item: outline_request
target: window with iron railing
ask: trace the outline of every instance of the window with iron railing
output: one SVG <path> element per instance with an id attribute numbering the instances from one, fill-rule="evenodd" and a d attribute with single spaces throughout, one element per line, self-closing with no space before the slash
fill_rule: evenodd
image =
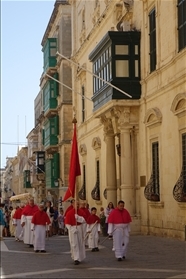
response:
<path id="1" fill-rule="evenodd" d="M 85 89 L 83 85 L 82 88 L 82 122 L 86 121 L 85 120 L 85 97 L 84 99 L 85 93 Z"/>
<path id="2" fill-rule="evenodd" d="M 84 200 L 86 200 L 86 167 L 83 163 L 82 170 L 83 168 L 83 183 L 81 188 L 79 192 L 78 191 L 78 195 L 79 199 Z"/>
<path id="3" fill-rule="evenodd" d="M 96 183 L 92 191 L 91 190 L 91 195 L 92 199 L 96 200 L 100 200 L 100 164 L 99 160 L 96 160 Z"/>
<path id="4" fill-rule="evenodd" d="M 144 191 L 145 198 L 150 201 L 160 201 L 160 192 L 159 173 L 159 143 L 157 142 L 153 142 L 152 145 L 152 171 L 150 179 L 147 184 Z"/>
<path id="5" fill-rule="evenodd" d="M 150 72 L 154 72 L 152 71 L 156 70 L 156 22 L 155 11 L 155 7 L 149 14 L 149 47 L 150 53 L 149 51 L 150 59 Z"/>
<path id="6" fill-rule="evenodd" d="M 177 9 L 178 7 L 178 45 L 179 51 L 186 47 L 186 0 L 178 0 Z"/>

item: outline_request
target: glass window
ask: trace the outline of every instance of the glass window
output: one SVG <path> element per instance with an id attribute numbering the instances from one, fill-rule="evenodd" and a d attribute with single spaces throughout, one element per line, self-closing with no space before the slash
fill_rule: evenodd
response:
<path id="1" fill-rule="evenodd" d="M 140 54 L 138 52 L 138 45 L 135 45 L 135 55 L 136 55 Z"/>
<path id="2" fill-rule="evenodd" d="M 110 60 L 109 64 L 110 68 L 109 66 L 110 79 L 111 81 L 112 77 L 112 62 Z"/>
<path id="3" fill-rule="evenodd" d="M 111 46 L 109 46 L 108 51 L 109 59 L 111 56 Z"/>
<path id="4" fill-rule="evenodd" d="M 185 194 L 186 192 L 186 133 L 182 135 L 182 156 L 183 172 L 183 190 Z"/>
<path id="5" fill-rule="evenodd" d="M 177 4 L 178 10 L 178 38 L 179 50 L 180 50 L 186 47 L 186 0 L 178 0 L 178 6 Z"/>
<path id="6" fill-rule="evenodd" d="M 139 61 L 137 60 L 135 60 L 135 77 L 139 77 Z"/>
<path id="7" fill-rule="evenodd" d="M 159 146 L 158 142 L 154 142 L 152 145 L 152 161 L 153 177 L 153 186 L 154 190 L 153 188 L 155 194 L 159 194 Z"/>
<path id="8" fill-rule="evenodd" d="M 115 54 L 118 55 L 128 55 L 129 54 L 128 45 L 116 45 L 115 48 Z"/>
<path id="9" fill-rule="evenodd" d="M 50 55 L 51 57 L 56 56 L 56 48 L 51 48 L 50 51 Z"/>
<path id="10" fill-rule="evenodd" d="M 116 60 L 116 77 L 129 77 L 129 61 L 127 60 Z"/>
<path id="11" fill-rule="evenodd" d="M 155 9 L 154 9 L 150 12 L 149 17 L 149 41 L 150 57 L 150 72 L 156 70 L 156 22 L 155 13 Z"/>

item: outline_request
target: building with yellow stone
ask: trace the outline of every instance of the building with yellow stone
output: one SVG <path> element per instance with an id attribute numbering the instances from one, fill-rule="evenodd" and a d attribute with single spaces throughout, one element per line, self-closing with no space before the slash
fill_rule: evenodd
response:
<path id="1" fill-rule="evenodd" d="M 125 200 L 125 205 L 132 217 L 132 233 L 142 232 L 157 235 L 176 237 L 181 239 L 185 239 L 186 217 L 186 35 L 185 0 L 171 1 L 94 0 L 96 1 L 71 0 L 72 18 L 72 84 L 75 91 L 80 92 L 81 96 L 73 92 L 73 103 L 77 120 L 78 142 L 82 174 L 78 181 L 78 195 L 80 199 L 87 200 L 90 206 L 105 207 L 112 201 L 115 207 L 120 199 Z"/>

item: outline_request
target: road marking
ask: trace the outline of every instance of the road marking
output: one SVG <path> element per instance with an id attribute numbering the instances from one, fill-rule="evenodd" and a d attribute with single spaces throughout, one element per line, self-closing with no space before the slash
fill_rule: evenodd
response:
<path id="1" fill-rule="evenodd" d="M 63 269 L 58 269 L 48 270 L 33 272 L 27 272 L 23 273 L 11 274 L 7 275 L 3 274 L 2 279 L 5 278 L 18 278 L 22 277 L 35 275 L 40 274 L 54 274 L 60 272 L 72 271 L 76 271 L 78 269 L 74 268 L 61 268 Z M 180 272 L 180 270 L 176 270 L 158 269 L 144 269 L 136 268 L 138 269 L 130 268 L 114 268 L 102 267 L 86 268 L 85 266 L 84 270 L 105 270 L 120 271 L 127 272 L 125 271 L 130 271 L 135 272 L 133 271 L 148 272 L 172 272 L 172 273 L 176 272 Z M 169 277 L 167 278 L 184 278 L 183 276 L 181 277 L 178 275 L 178 276 L 173 277 Z M 88 275 L 87 278 L 89 278 Z M 109 276 L 106 277 L 109 278 Z"/>
<path id="2" fill-rule="evenodd" d="M 8 252 L 9 251 L 8 248 L 4 242 L 5 241 L 1 241 L 1 251 L 4 251 Z"/>

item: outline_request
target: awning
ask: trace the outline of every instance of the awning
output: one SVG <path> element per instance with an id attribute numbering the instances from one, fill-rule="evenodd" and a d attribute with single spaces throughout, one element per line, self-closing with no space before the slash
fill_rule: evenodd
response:
<path id="1" fill-rule="evenodd" d="M 25 194 L 21 194 L 10 197 L 10 201 L 19 200 L 28 199 L 32 197 L 33 196 L 29 193 L 23 193 Z"/>

